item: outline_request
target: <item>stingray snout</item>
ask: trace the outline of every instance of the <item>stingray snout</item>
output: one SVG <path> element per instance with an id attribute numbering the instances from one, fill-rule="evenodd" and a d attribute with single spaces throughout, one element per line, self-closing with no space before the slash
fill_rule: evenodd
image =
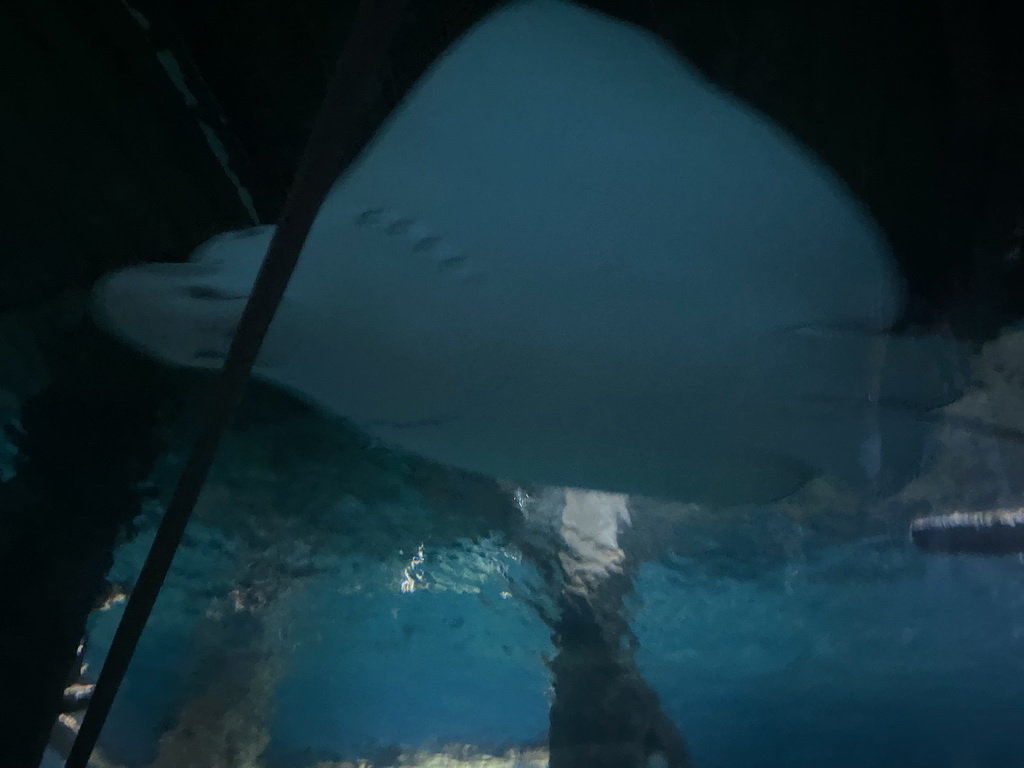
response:
<path id="1" fill-rule="evenodd" d="M 218 367 L 226 356 L 248 295 L 217 284 L 215 269 L 203 264 L 156 263 L 136 266 L 117 271 L 99 280 L 93 290 L 93 314 L 98 324 L 131 346 L 173 365 L 195 367 Z"/>

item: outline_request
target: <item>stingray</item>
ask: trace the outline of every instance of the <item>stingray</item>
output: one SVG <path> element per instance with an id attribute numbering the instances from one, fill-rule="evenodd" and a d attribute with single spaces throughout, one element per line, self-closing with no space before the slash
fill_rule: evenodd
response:
<path id="1" fill-rule="evenodd" d="M 905 288 L 883 233 L 835 173 L 765 116 L 713 86 L 675 51 L 645 30 L 559 0 L 527 0 L 496 9 L 459 39 L 431 66 L 337 183 L 320 211 L 253 373 L 392 446 L 444 464 L 517 482 L 726 504 L 779 499 L 822 472 L 867 488 L 885 463 L 912 459 L 929 424 L 920 414 L 945 401 L 935 362 L 948 352 L 943 339 L 896 336 L 889 331 L 903 307 Z M 274 229 L 261 227 L 218 235 L 198 248 L 188 263 L 139 265 L 108 275 L 94 289 L 95 314 L 103 328 L 168 365 L 220 368 Z"/>

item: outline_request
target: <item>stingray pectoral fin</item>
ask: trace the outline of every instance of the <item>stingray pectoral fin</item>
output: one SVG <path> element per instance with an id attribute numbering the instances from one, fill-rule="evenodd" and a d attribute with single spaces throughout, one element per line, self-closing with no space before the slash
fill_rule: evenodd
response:
<path id="1" fill-rule="evenodd" d="M 899 335 L 881 331 L 813 326 L 806 326 L 769 334 L 760 350 L 771 358 L 768 385 L 807 399 L 847 399 L 910 404 L 919 409 L 930 409 L 947 405 L 960 396 L 970 347 L 963 342 L 942 335 Z"/>
<path id="2" fill-rule="evenodd" d="M 682 499 L 715 507 L 730 507 L 766 504 L 780 500 L 796 492 L 821 473 L 809 464 L 784 454 L 752 454 L 740 448 L 728 456 L 716 455 L 713 451 L 679 468 L 676 485 L 670 489 L 668 497 Z"/>
<path id="3" fill-rule="evenodd" d="M 808 464 L 783 456 L 774 456 L 743 468 L 744 476 L 731 482 L 724 482 L 719 485 L 720 489 L 709 494 L 708 501 L 720 506 L 734 506 L 760 504 L 765 504 L 778 501 L 794 494 L 821 473 Z"/>
<path id="4" fill-rule="evenodd" d="M 778 405 L 774 417 L 778 449 L 859 487 L 885 480 L 899 485 L 917 473 L 935 420 L 929 414 L 959 397 L 967 348 L 958 341 L 940 336 L 903 336 L 853 329 L 803 327 L 768 334 L 756 354 L 766 356 L 759 366 L 765 373 L 762 385 Z"/>

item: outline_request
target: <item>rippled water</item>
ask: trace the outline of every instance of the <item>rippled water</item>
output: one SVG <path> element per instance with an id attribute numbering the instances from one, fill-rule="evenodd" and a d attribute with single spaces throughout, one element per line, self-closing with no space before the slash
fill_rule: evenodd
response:
<path id="1" fill-rule="evenodd" d="M 499 755 L 508 747 L 544 746 L 551 693 L 552 623 L 556 602 L 547 565 L 559 557 L 554 526 L 540 547 L 535 536 L 551 521 L 535 515 L 532 544 L 511 488 L 410 463 L 314 421 L 285 419 L 275 424 L 241 429 L 230 437 L 101 740 L 108 756 L 128 766 L 174 765 L 226 742 L 235 746 L 235 765 L 299 768 L 364 756 L 397 765 L 401 749 L 433 751 L 465 743 Z M 621 540 L 633 586 L 622 607 L 636 637 L 635 664 L 690 744 L 695 766 L 1006 766 L 1024 763 L 1018 724 L 1024 708 L 1024 565 L 1016 558 L 980 559 L 924 556 L 911 549 L 901 525 L 804 520 L 775 509 L 714 516 L 689 507 L 672 508 L 637 501 Z M 89 657 L 97 670 L 121 609 L 94 618 Z M 122 550 L 113 577 L 130 581 L 145 554 L 147 530 Z M 171 456 L 156 481 L 164 487 L 178 460 Z M 155 503 L 143 528 L 150 530 L 159 506 Z"/>

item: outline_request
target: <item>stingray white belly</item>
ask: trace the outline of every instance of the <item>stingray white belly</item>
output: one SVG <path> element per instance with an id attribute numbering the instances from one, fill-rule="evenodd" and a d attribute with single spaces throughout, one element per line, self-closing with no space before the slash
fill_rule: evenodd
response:
<path id="1" fill-rule="evenodd" d="M 871 371 L 870 343 L 853 333 L 793 339 L 794 327 L 886 329 L 899 309 L 900 289 L 884 239 L 838 179 L 764 117 L 710 86 L 669 48 L 644 31 L 558 0 L 532 0 L 502 7 L 472 29 L 430 69 L 331 193 L 315 224 L 256 372 L 394 444 L 443 462 L 520 481 L 690 497 L 744 472 L 753 497 L 792 483 L 808 465 L 849 471 L 861 441 L 864 403 L 837 409 L 805 410 L 794 382 L 812 378 L 816 390 L 845 397 L 867 392 Z M 178 365 L 213 366 L 223 354 L 272 232 L 264 227 L 246 236 L 228 234 L 205 245 L 189 265 L 144 265 L 109 276 L 97 290 L 97 308 L 108 328 L 158 358 Z"/>

